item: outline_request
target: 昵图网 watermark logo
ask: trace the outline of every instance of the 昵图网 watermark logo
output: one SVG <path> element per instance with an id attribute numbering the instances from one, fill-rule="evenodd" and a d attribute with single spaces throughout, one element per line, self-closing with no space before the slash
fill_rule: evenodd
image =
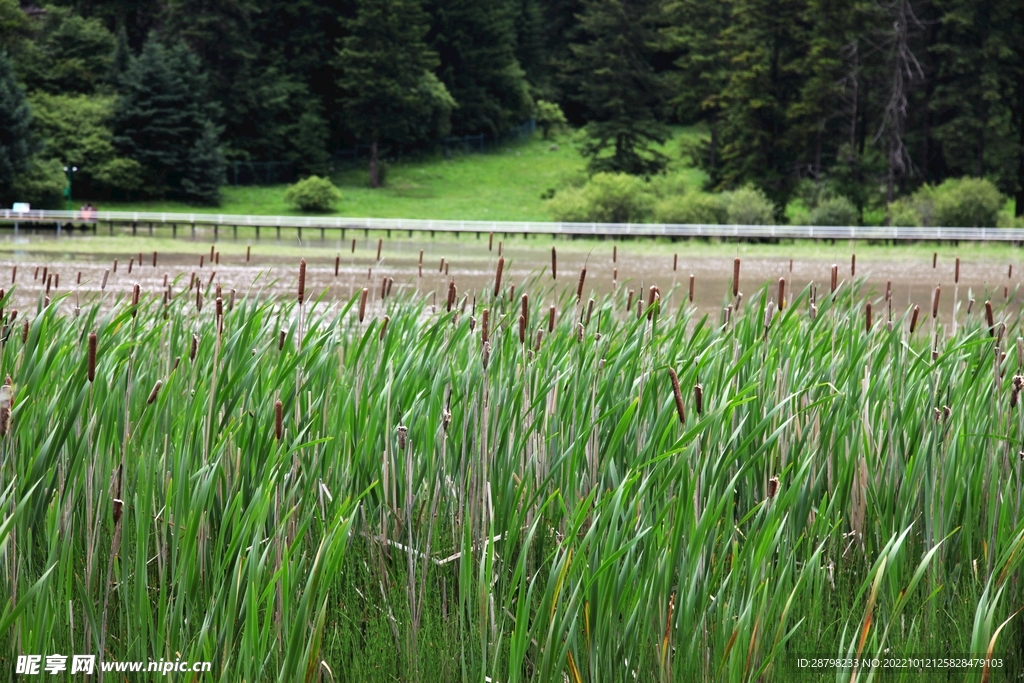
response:
<path id="1" fill-rule="evenodd" d="M 102 661 L 97 664 L 95 655 L 71 655 L 54 654 L 50 655 L 21 655 L 17 656 L 15 673 L 22 676 L 45 675 L 56 675 L 64 673 L 90 675 L 97 671 L 125 673 L 158 673 L 165 676 L 174 673 L 199 673 L 211 671 L 211 662 L 190 662 L 181 660 L 119 661 Z"/>

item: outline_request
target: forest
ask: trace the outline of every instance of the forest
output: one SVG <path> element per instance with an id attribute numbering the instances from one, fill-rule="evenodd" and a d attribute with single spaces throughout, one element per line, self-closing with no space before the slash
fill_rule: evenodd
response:
<path id="1" fill-rule="evenodd" d="M 329 174 L 346 152 L 362 148 L 372 186 L 380 185 L 388 159 L 432 151 L 448 136 L 483 135 L 492 140 L 532 119 L 545 134 L 556 125 L 570 129 L 591 173 L 626 173 L 650 182 L 666 169 L 665 145 L 673 125 L 698 125 L 707 134 L 685 140 L 678 154 L 706 173 L 708 192 L 756 189 L 780 208 L 795 197 L 841 196 L 857 207 L 884 206 L 951 178 L 985 178 L 1024 215 L 1024 8 L 1020 0 L 771 0 L 323 0 L 159 0 L 58 0 L 48 3 L 0 0 L 0 204 L 30 198 L 41 204 L 57 203 L 72 173 L 77 197 L 176 199 L 196 204 L 217 204 L 231 162 L 286 162 L 302 177 Z"/>

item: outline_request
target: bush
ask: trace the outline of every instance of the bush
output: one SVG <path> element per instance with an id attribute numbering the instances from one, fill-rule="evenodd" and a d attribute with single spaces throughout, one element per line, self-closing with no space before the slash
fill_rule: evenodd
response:
<path id="1" fill-rule="evenodd" d="M 46 209 L 51 208 L 60 208 L 67 182 L 62 163 L 59 159 L 49 159 L 43 160 L 37 156 L 31 158 L 28 170 L 15 178 L 13 185 L 13 194 L 15 201 L 31 203 L 34 208 Z"/>
<path id="2" fill-rule="evenodd" d="M 543 139 L 549 139 L 550 135 L 559 131 L 567 127 L 567 120 L 558 104 L 543 100 L 536 101 L 536 124 L 541 127 Z"/>
<path id="3" fill-rule="evenodd" d="M 650 218 L 653 208 L 653 201 L 643 180 L 631 175 L 619 173 L 597 173 L 581 189 L 569 188 L 558 192 L 549 203 L 549 208 L 555 220 L 569 222 L 638 223 Z"/>
<path id="4" fill-rule="evenodd" d="M 648 187 L 651 193 L 658 199 L 669 199 L 682 196 L 687 193 L 687 179 L 683 174 L 679 173 L 672 174 L 668 173 L 661 173 L 651 177 L 648 183 Z"/>
<path id="5" fill-rule="evenodd" d="M 655 211 L 656 221 L 663 223 L 694 224 L 721 224 L 726 222 L 728 217 L 727 206 L 720 195 L 695 192 L 680 196 L 670 197 L 658 203 Z"/>
<path id="6" fill-rule="evenodd" d="M 301 211 L 312 212 L 323 212 L 332 210 L 337 201 L 341 200 L 341 193 L 329 179 L 313 175 L 302 180 L 288 187 L 284 195 L 285 202 Z"/>
<path id="7" fill-rule="evenodd" d="M 895 226 L 956 227 L 992 227 L 1000 224 L 999 214 L 1005 200 L 995 186 L 988 180 L 968 177 L 946 179 L 940 186 L 923 185 L 909 197 L 904 197 L 890 204 L 890 223 Z"/>
<path id="8" fill-rule="evenodd" d="M 837 196 L 820 201 L 811 211 L 809 216 L 810 224 L 818 226 L 850 226 L 857 225 L 859 218 L 856 206 L 848 198 L 841 196 Z"/>
<path id="9" fill-rule="evenodd" d="M 944 181 L 935 191 L 935 225 L 945 227 L 992 227 L 997 224 L 999 212 L 1003 205 L 1004 199 L 995 186 L 986 179 L 963 177 Z"/>
<path id="10" fill-rule="evenodd" d="M 723 195 L 727 205 L 727 222 L 731 224 L 746 225 L 775 225 L 776 205 L 759 189 L 748 186 Z"/>

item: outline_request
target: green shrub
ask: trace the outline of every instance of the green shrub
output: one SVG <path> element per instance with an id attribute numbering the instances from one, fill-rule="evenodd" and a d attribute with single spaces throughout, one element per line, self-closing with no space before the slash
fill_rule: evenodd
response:
<path id="1" fill-rule="evenodd" d="M 857 225 L 859 218 L 856 206 L 848 199 L 842 195 L 821 200 L 810 212 L 809 219 L 811 225 L 822 226 L 848 226 Z"/>
<path id="2" fill-rule="evenodd" d="M 687 193 L 687 179 L 682 173 L 661 173 L 651 177 L 648 183 L 649 190 L 657 199 L 670 199 L 674 197 L 680 197 Z"/>
<path id="3" fill-rule="evenodd" d="M 549 203 L 549 208 L 555 220 L 570 222 L 635 223 L 649 219 L 653 211 L 653 200 L 643 180 L 629 174 L 597 173 L 581 189 L 569 188 L 559 191 Z"/>
<path id="4" fill-rule="evenodd" d="M 727 204 L 727 220 L 728 224 L 749 225 L 775 225 L 775 218 L 776 206 L 760 189 L 748 186 L 728 193 L 724 193 L 723 197 Z"/>
<path id="5" fill-rule="evenodd" d="M 695 192 L 679 196 L 666 198 L 657 204 L 655 212 L 656 221 L 663 223 L 694 224 L 724 224 L 728 218 L 727 207 L 721 195 Z"/>
<path id="6" fill-rule="evenodd" d="M 891 203 L 889 207 L 890 217 L 889 224 L 893 226 L 902 227 L 916 227 L 923 226 L 924 223 L 914 203 L 910 197 L 905 197 Z"/>
<path id="7" fill-rule="evenodd" d="M 31 203 L 34 208 L 46 209 L 51 208 L 60 208 L 67 182 L 62 163 L 59 159 L 42 159 L 37 156 L 31 159 L 28 170 L 16 177 L 13 184 L 13 194 L 15 201 Z"/>
<path id="8" fill-rule="evenodd" d="M 999 213 L 999 218 L 997 222 L 997 227 L 1018 228 L 1024 228 L 1024 216 L 1019 216 L 1015 217 L 1011 211 L 1003 211 Z"/>
<path id="9" fill-rule="evenodd" d="M 285 202 L 301 211 L 312 212 L 320 212 L 332 210 L 336 202 L 340 200 L 341 194 L 329 179 L 313 175 L 306 178 L 288 187 L 284 195 Z"/>
<path id="10" fill-rule="evenodd" d="M 132 158 L 117 157 L 108 161 L 94 171 L 94 177 L 103 184 L 114 189 L 129 192 L 142 188 L 144 170 L 141 164 Z"/>
<path id="11" fill-rule="evenodd" d="M 552 133 L 556 133 L 561 130 L 567 127 L 567 120 L 559 105 L 545 100 L 538 100 L 536 103 L 536 124 L 541 127 L 543 139 L 548 139 Z"/>
<path id="12" fill-rule="evenodd" d="M 999 212 L 1003 205 L 1004 199 L 992 182 L 985 179 L 964 177 L 962 178 L 948 179 L 936 188 L 935 197 L 935 225 L 945 227 L 992 227 L 996 225 Z"/>

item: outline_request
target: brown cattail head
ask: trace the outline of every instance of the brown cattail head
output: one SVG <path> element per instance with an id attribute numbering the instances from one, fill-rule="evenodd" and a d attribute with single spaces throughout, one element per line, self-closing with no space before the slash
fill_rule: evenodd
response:
<path id="1" fill-rule="evenodd" d="M 523 294 L 521 297 L 521 315 L 524 319 L 528 326 L 529 320 L 529 299 L 528 294 Z"/>
<path id="2" fill-rule="evenodd" d="M 493 243 L 494 233 L 490 231 L 489 236 L 489 242 L 488 247 L 489 251 L 493 251 Z"/>
<path id="3" fill-rule="evenodd" d="M 792 272 L 793 268 L 793 258 L 789 259 L 789 272 Z"/>
<path id="4" fill-rule="evenodd" d="M 941 286 L 937 285 L 934 290 L 933 294 L 932 305 L 932 317 L 937 319 L 938 313 L 941 290 Z"/>
<path id="5" fill-rule="evenodd" d="M 246 263 L 250 262 L 251 254 L 251 245 L 247 245 L 246 256 Z"/>
<path id="6" fill-rule="evenodd" d="M 336 255 L 334 271 L 334 276 L 338 278 L 340 267 L 340 254 L 339 254 L 337 255 Z"/>
<path id="7" fill-rule="evenodd" d="M 197 285 L 196 292 L 196 304 L 197 312 L 201 312 L 202 308 L 202 294 L 200 289 Z"/>
<path id="8" fill-rule="evenodd" d="M 577 304 L 581 301 L 582 294 L 586 276 L 586 267 L 584 266 L 581 271 L 578 283 L 577 294 Z"/>
<path id="9" fill-rule="evenodd" d="M 552 247 L 551 256 L 551 270 L 553 279 L 557 279 L 557 258 L 556 251 L 555 247 Z"/>
<path id="10" fill-rule="evenodd" d="M 448 288 L 446 306 L 446 310 L 450 312 L 455 303 L 457 296 L 457 290 L 455 285 L 454 280 L 450 280 Z"/>
<path id="11" fill-rule="evenodd" d="M 741 259 L 737 256 L 734 260 L 733 269 L 733 278 L 732 289 L 734 297 L 738 296 L 739 292 L 740 276 Z"/>
<path id="12" fill-rule="evenodd" d="M 12 268 L 11 282 L 13 285 L 16 281 L 17 271 L 17 267 L 15 264 Z"/>
<path id="13" fill-rule="evenodd" d="M 855 276 L 856 270 L 856 255 L 854 252 L 851 256 L 851 277 Z"/>
<path id="14" fill-rule="evenodd" d="M 773 476 L 768 482 L 767 489 L 767 497 L 769 500 L 773 499 L 776 495 L 778 491 L 779 485 L 779 480 L 777 476 Z"/>
<path id="15" fill-rule="evenodd" d="M 217 251 L 214 256 L 214 263 L 217 265 L 219 265 L 219 251 Z"/>
<path id="16" fill-rule="evenodd" d="M 585 335 L 585 331 L 582 323 L 577 323 L 576 327 L 577 339 L 577 343 L 582 343 Z"/>
<path id="17" fill-rule="evenodd" d="M 22 340 L 23 344 L 27 344 L 28 337 L 29 333 L 29 321 L 26 317 L 23 322 L 22 329 Z"/>
<path id="18" fill-rule="evenodd" d="M 136 315 L 138 305 L 140 297 L 140 286 L 137 282 L 133 287 L 132 296 L 132 306 L 133 308 L 132 315 L 133 319 Z"/>
<path id="19" fill-rule="evenodd" d="M 381 340 L 384 338 L 390 319 L 386 314 L 383 318 L 381 328 L 379 334 L 379 339 Z"/>
<path id="20" fill-rule="evenodd" d="M 937 264 L 937 252 L 933 252 L 933 269 L 936 268 Z"/>
<path id="21" fill-rule="evenodd" d="M 872 327 L 872 305 L 869 300 L 865 305 L 865 328 L 866 332 L 870 332 Z"/>
<path id="22" fill-rule="evenodd" d="M 535 353 L 539 352 L 541 344 L 543 337 L 543 330 L 539 329 L 536 332 L 534 349 Z"/>
<path id="23" fill-rule="evenodd" d="M 301 305 L 304 303 L 305 297 L 306 263 L 305 259 L 301 259 L 299 264 L 298 285 L 298 290 L 297 294 L 298 304 Z"/>
<path id="24" fill-rule="evenodd" d="M 89 334 L 88 339 L 87 370 L 87 378 L 90 383 L 94 382 L 95 376 L 97 349 L 98 340 L 97 335 L 95 332 Z"/>
<path id="25" fill-rule="evenodd" d="M 703 388 L 702 384 L 698 382 L 694 387 L 694 392 L 695 408 L 698 415 L 701 415 L 703 410 Z"/>
<path id="26" fill-rule="evenodd" d="M 613 283 L 617 282 L 618 271 L 616 266 L 616 268 L 613 268 Z"/>
<path id="27" fill-rule="evenodd" d="M 678 254 L 676 253 L 673 258 L 673 272 L 677 271 L 678 261 Z"/>
<path id="28" fill-rule="evenodd" d="M 386 298 L 387 292 L 387 276 L 383 277 L 382 276 L 382 280 L 380 293 L 380 297 L 382 300 Z"/>
<path id="29" fill-rule="evenodd" d="M 496 270 L 495 282 L 494 291 L 494 297 L 496 298 L 500 295 L 502 275 L 504 267 L 504 257 L 499 257 Z"/>
<path id="30" fill-rule="evenodd" d="M 688 299 L 691 304 L 694 299 L 695 277 L 692 273 L 689 279 L 689 290 Z"/>
<path id="31" fill-rule="evenodd" d="M 519 334 L 520 344 L 524 345 L 526 338 L 526 318 L 521 314 L 518 318 L 519 326 Z"/>
<path id="32" fill-rule="evenodd" d="M 1008 278 L 1012 279 L 1013 273 L 1013 268 L 1012 264 L 1008 264 Z"/>
<path id="33" fill-rule="evenodd" d="M 281 400 L 277 399 L 274 404 L 275 408 L 275 435 L 277 440 L 280 441 L 283 435 L 283 405 Z"/>
<path id="34" fill-rule="evenodd" d="M 403 425 L 399 425 L 397 428 L 398 446 L 400 450 L 405 451 L 407 444 L 407 439 L 408 431 L 407 427 Z"/>
<path id="35" fill-rule="evenodd" d="M 774 301 L 770 300 L 766 308 L 763 323 L 766 334 L 768 330 L 774 317 L 775 311 L 776 306 Z"/>
<path id="36" fill-rule="evenodd" d="M 117 269 L 118 259 L 115 258 L 113 261 L 112 268 L 112 272 L 116 273 Z"/>
<path id="37" fill-rule="evenodd" d="M 282 351 L 286 340 L 287 333 L 285 329 L 281 329 L 279 332 L 278 341 L 278 347 L 279 351 Z"/>
<path id="38" fill-rule="evenodd" d="M 365 316 L 367 299 L 368 295 L 368 288 L 363 287 L 359 307 L 359 321 L 361 324 L 364 320 Z"/>
<path id="39" fill-rule="evenodd" d="M 634 290 L 630 289 L 628 293 L 627 308 L 626 306 L 627 311 L 632 310 L 632 304 L 634 296 Z"/>
<path id="40" fill-rule="evenodd" d="M 152 267 L 157 267 L 158 256 L 158 252 L 154 251 L 152 255 Z"/>
<path id="41" fill-rule="evenodd" d="M 960 274 L 960 258 L 956 256 L 955 263 L 954 282 L 959 284 Z"/>
<path id="42" fill-rule="evenodd" d="M 592 315 L 593 309 L 594 309 L 595 301 L 593 298 L 589 298 L 585 321 L 585 325 L 589 326 Z"/>
<path id="43" fill-rule="evenodd" d="M 780 311 L 784 309 L 785 305 L 786 281 L 784 277 L 781 277 L 778 282 L 778 308 Z"/>
<path id="44" fill-rule="evenodd" d="M 975 300 L 972 296 L 968 301 L 967 315 L 970 315 L 973 308 L 974 302 L 975 304 Z"/>
<path id="45" fill-rule="evenodd" d="M 668 368 L 672 386 L 672 389 L 676 406 L 677 414 L 680 424 L 685 424 L 685 414 L 683 401 L 679 381 L 676 371 L 671 367 Z"/>
<path id="46" fill-rule="evenodd" d="M 617 245 L 613 245 L 613 263 L 617 263 Z"/>
<path id="47" fill-rule="evenodd" d="M 147 401 L 147 405 L 150 405 L 154 402 L 158 395 L 159 391 L 162 386 L 162 380 L 157 380 L 152 389 L 148 397 Z"/>
<path id="48" fill-rule="evenodd" d="M 489 309 L 484 309 L 482 313 L 481 338 L 481 342 L 485 344 L 489 342 Z"/>
<path id="49" fill-rule="evenodd" d="M 556 313 L 556 309 L 554 305 L 549 306 L 548 327 L 548 333 L 550 334 L 554 332 Z"/>
<path id="50" fill-rule="evenodd" d="M 131 274 L 133 269 L 134 261 L 134 257 L 131 257 L 129 263 L 128 270 L 128 274 Z"/>
<path id="51" fill-rule="evenodd" d="M 382 245 L 383 241 L 380 237 L 378 241 L 377 255 L 376 260 L 380 262 L 382 250 Z"/>
<path id="52" fill-rule="evenodd" d="M 488 367 L 490 354 L 490 350 L 491 346 L 489 342 L 484 342 L 482 345 L 482 354 L 481 356 L 482 366 L 485 371 Z"/>
<path id="53" fill-rule="evenodd" d="M 236 296 L 236 291 L 233 287 L 229 292 L 228 311 L 232 311 Z"/>
<path id="54" fill-rule="evenodd" d="M 912 314 L 909 331 L 912 336 L 916 328 L 919 316 L 920 311 L 920 307 L 915 304 Z"/>
<path id="55" fill-rule="evenodd" d="M 218 296 L 215 300 L 215 304 L 216 318 L 220 321 L 223 316 L 223 301 L 222 297 Z"/>
<path id="56" fill-rule="evenodd" d="M 836 291 L 838 283 L 838 268 L 836 264 L 833 264 L 831 270 L 831 292 L 833 293 Z"/>
<path id="57" fill-rule="evenodd" d="M 887 280 L 885 297 L 886 301 L 891 302 L 892 297 L 891 288 L 891 280 Z"/>
<path id="58" fill-rule="evenodd" d="M 994 336 L 994 326 L 995 328 L 992 304 L 986 299 L 985 306 L 986 321 L 989 328 L 989 332 L 990 336 Z"/>
<path id="59" fill-rule="evenodd" d="M 199 267 L 201 270 L 204 266 L 205 259 L 204 255 L 201 255 L 199 261 Z"/>

